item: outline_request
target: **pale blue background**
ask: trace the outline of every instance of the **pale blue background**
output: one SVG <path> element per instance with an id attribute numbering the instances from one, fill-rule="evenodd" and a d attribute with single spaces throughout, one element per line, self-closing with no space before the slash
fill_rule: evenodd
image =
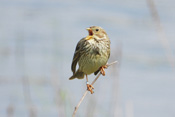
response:
<path id="1" fill-rule="evenodd" d="M 106 72 L 106 76 L 99 79 L 94 86 L 95 88 L 95 93 L 86 97 L 77 113 L 77 117 L 168 117 L 175 117 L 175 76 L 166 56 L 167 51 L 163 47 L 157 32 L 148 7 L 146 0 L 68 0 L 61 1 L 53 0 L 1 0 L 0 3 L 0 117 L 6 117 L 10 112 L 6 111 L 12 109 L 12 116 L 17 117 L 69 117 L 71 116 L 75 105 L 76 105 L 86 89 L 85 80 L 77 80 L 69 81 L 68 79 L 72 74 L 70 67 L 75 47 L 78 41 L 83 37 L 87 36 L 86 28 L 93 25 L 97 25 L 103 27 L 108 34 L 111 40 L 111 57 L 109 63 L 117 59 L 120 64 L 109 68 Z M 175 0 L 155 0 L 156 7 L 160 16 L 160 20 L 169 43 L 169 46 L 173 53 L 174 61 L 175 43 Z M 94 77 L 93 75 L 89 77 L 92 82 Z M 29 111 L 32 110 L 34 115 Z"/>

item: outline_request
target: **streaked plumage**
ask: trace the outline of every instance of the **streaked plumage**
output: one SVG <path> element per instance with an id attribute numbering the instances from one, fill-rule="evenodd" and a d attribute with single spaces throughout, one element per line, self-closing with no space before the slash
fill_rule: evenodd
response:
<path id="1" fill-rule="evenodd" d="M 71 80 L 75 78 L 81 79 L 84 78 L 84 75 L 88 75 L 94 73 L 95 75 L 100 71 L 100 67 L 105 66 L 109 58 L 110 54 L 110 41 L 107 34 L 106 33 L 101 27 L 95 26 L 91 26 L 93 27 L 88 28 L 89 35 L 86 37 L 80 40 L 77 45 L 76 48 L 72 62 L 72 66 L 71 67 L 73 74 L 69 79 Z M 76 70 L 77 63 L 79 66 L 80 67 Z"/>

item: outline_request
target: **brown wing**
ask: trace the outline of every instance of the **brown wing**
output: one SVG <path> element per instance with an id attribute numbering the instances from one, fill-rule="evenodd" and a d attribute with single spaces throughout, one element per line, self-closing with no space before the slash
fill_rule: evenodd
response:
<path id="1" fill-rule="evenodd" d="M 111 43 L 109 39 L 109 43 L 108 48 L 109 46 L 108 51 L 108 60 L 110 56 L 110 43 Z"/>
<path id="2" fill-rule="evenodd" d="M 74 55 L 72 62 L 71 69 L 74 75 L 75 71 L 76 73 L 76 68 L 77 62 L 78 62 L 81 55 L 81 52 L 83 44 L 84 44 L 85 38 L 84 38 L 80 40 L 77 45 L 75 50 Z"/>

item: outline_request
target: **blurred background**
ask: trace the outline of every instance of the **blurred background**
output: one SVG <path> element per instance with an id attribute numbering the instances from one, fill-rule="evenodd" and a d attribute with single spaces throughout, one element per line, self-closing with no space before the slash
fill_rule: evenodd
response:
<path id="1" fill-rule="evenodd" d="M 86 28 L 93 25 L 101 26 L 106 30 L 111 40 L 111 55 L 109 63 L 116 60 L 120 63 L 107 68 L 105 77 L 101 76 L 94 85 L 96 92 L 92 95 L 88 93 L 76 114 L 77 117 L 175 117 L 175 74 L 174 70 L 175 50 L 175 0 L 81 0 L 29 0 L 1 0 L 0 3 L 0 91 L 0 117 L 70 117 L 75 107 L 86 89 L 86 80 L 76 80 L 69 81 L 68 78 L 72 75 L 71 68 L 71 64 L 75 48 L 78 41 L 83 37 L 88 35 Z M 92 74 L 89 79 L 91 81 L 96 77 Z"/>

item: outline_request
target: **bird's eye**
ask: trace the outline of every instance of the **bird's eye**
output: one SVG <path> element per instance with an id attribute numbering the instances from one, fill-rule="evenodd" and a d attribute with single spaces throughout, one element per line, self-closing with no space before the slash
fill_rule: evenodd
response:
<path id="1" fill-rule="evenodd" d="M 99 30 L 100 29 L 96 29 L 97 33 Z"/>

